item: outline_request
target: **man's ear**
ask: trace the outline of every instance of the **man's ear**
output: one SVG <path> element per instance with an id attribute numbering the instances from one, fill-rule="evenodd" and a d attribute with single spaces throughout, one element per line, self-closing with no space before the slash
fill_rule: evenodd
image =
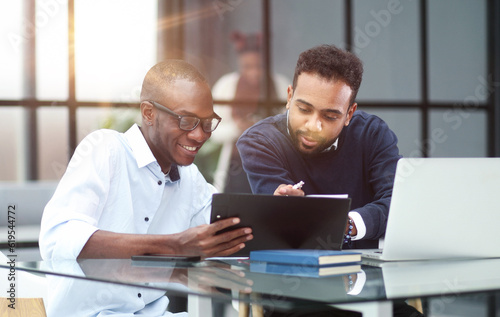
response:
<path id="1" fill-rule="evenodd" d="M 290 107 L 290 103 L 292 99 L 293 95 L 293 90 L 292 85 L 289 85 L 287 89 L 287 100 L 286 109 L 288 110 Z"/>
<path id="2" fill-rule="evenodd" d="M 152 125 L 154 121 L 155 114 L 154 107 L 150 102 L 146 101 L 142 101 L 140 105 L 142 120 L 143 125 Z"/>
<path id="3" fill-rule="evenodd" d="M 353 115 L 357 108 L 357 103 L 353 103 L 351 107 L 349 109 L 347 115 L 347 119 L 345 123 L 345 126 L 348 126 Z"/>

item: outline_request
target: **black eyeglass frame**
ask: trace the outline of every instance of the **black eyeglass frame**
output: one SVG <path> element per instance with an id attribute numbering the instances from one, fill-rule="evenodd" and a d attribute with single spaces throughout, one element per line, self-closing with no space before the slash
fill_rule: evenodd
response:
<path id="1" fill-rule="evenodd" d="M 202 128 L 204 132 L 209 133 L 213 132 L 217 128 L 220 123 L 222 119 L 221 117 L 214 113 L 214 116 L 209 118 L 200 118 L 195 116 L 189 115 L 180 115 L 174 112 L 168 108 L 154 101 L 148 101 L 153 105 L 159 109 L 174 117 L 178 119 L 179 123 L 179 128 L 184 131 L 192 131 L 197 128 L 201 121 L 202 123 Z M 186 122 L 183 118 L 189 118 L 196 119 L 196 122 L 192 128 L 182 127 L 182 122 Z M 207 125 L 214 128 L 212 128 L 207 131 L 206 127 L 207 127 L 206 123 L 210 125 Z M 214 127 L 214 121 L 215 119 L 217 122 Z"/>

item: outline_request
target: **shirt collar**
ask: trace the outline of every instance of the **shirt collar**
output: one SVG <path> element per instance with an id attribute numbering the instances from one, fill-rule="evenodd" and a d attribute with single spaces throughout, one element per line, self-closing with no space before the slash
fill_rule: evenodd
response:
<path id="1" fill-rule="evenodd" d="M 134 124 L 129 130 L 125 132 L 125 136 L 134 154 L 137 164 L 138 168 L 144 167 L 152 163 L 158 165 L 157 161 L 147 143 L 138 125 Z M 168 178 L 173 182 L 180 180 L 180 175 L 177 164 L 172 164 L 169 172 L 166 178 Z"/>
<path id="2" fill-rule="evenodd" d="M 129 130 L 125 132 L 125 136 L 134 154 L 138 167 L 140 168 L 144 167 L 149 164 L 157 161 L 147 143 L 144 137 L 137 124 L 134 124 Z"/>
<path id="3" fill-rule="evenodd" d="M 324 153 L 328 152 L 332 150 L 335 151 L 338 147 L 338 142 L 339 138 L 337 138 L 332 145 L 327 148 L 321 152 Z"/>

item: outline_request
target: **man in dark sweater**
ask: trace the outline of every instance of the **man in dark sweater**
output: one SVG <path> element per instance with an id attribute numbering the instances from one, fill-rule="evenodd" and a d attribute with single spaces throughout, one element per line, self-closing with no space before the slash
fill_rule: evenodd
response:
<path id="1" fill-rule="evenodd" d="M 299 57 L 292 85 L 288 87 L 286 113 L 264 119 L 246 131 L 240 138 L 237 144 L 253 193 L 282 195 L 327 194 L 348 194 L 352 201 L 344 248 L 378 248 L 378 239 L 384 236 L 386 227 L 396 165 L 400 157 L 397 145 L 397 137 L 380 118 L 357 110 L 355 98 L 361 82 L 363 69 L 361 61 L 353 54 L 328 45 L 322 45 L 303 52 Z M 301 190 L 292 186 L 300 181 L 305 182 Z"/>

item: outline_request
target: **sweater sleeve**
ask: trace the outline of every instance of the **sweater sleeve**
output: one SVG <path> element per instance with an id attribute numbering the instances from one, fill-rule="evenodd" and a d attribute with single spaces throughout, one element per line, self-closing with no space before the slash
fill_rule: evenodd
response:
<path id="1" fill-rule="evenodd" d="M 241 157 L 243 168 L 247 174 L 253 194 L 273 194 L 277 187 L 282 184 L 292 184 L 294 183 L 285 160 L 279 146 L 279 140 L 272 140 L 257 129 L 252 128 L 243 134 L 239 139 L 237 143 L 237 147 Z"/>
<path id="2" fill-rule="evenodd" d="M 367 136 L 371 135 L 369 143 L 365 143 L 368 148 L 366 152 L 364 160 L 368 173 L 367 185 L 370 187 L 374 197 L 373 201 L 361 207 L 354 210 L 360 214 L 366 226 L 366 234 L 364 239 L 380 239 L 385 233 L 387 222 L 397 161 L 401 158 L 397 144 L 397 137 L 381 119 L 378 124 L 374 124 L 371 131 Z"/>

